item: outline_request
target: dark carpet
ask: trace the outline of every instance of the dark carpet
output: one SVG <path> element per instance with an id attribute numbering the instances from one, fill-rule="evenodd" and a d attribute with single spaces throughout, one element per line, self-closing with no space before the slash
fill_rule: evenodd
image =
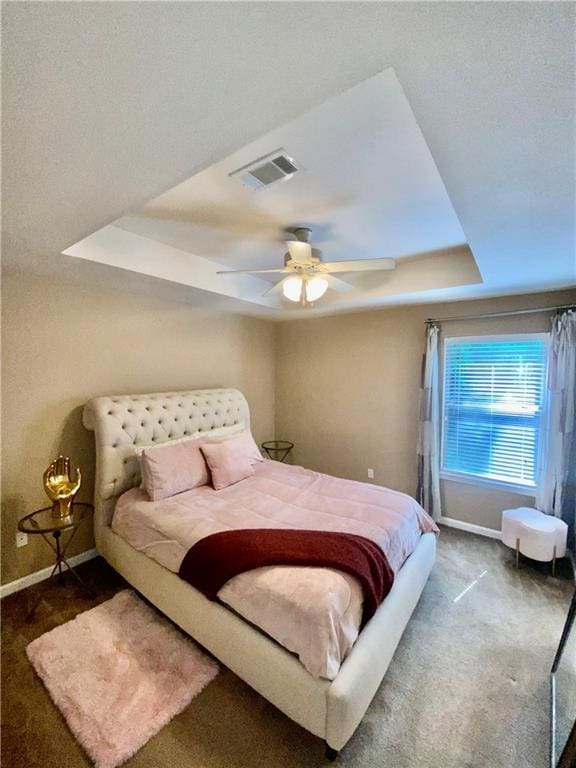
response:
<path id="1" fill-rule="evenodd" d="M 553 579 L 547 567 L 539 567 L 524 560 L 516 571 L 513 553 L 496 541 L 444 528 L 439 541 L 438 562 L 386 676 L 360 727 L 334 765 L 344 768 L 546 768 L 548 744 L 548 675 L 572 591 L 568 569 Z M 96 601 L 87 598 L 68 575 L 63 585 L 42 583 L 2 600 L 2 765 L 6 768 L 74 768 L 91 764 L 76 743 L 25 656 L 25 646 L 36 637 L 111 596 L 127 585 L 99 558 L 78 568 L 98 594 Z M 293 723 L 231 673 L 225 670 L 179 715 L 126 764 L 130 768 L 313 768 L 324 764 L 324 744 Z M 45 593 L 32 623 L 25 623 L 26 609 L 41 589 Z"/>

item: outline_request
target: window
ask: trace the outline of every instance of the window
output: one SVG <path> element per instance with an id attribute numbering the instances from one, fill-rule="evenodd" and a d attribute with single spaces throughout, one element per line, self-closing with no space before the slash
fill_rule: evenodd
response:
<path id="1" fill-rule="evenodd" d="M 536 488 L 546 375 L 547 334 L 532 335 L 447 338 L 444 350 L 442 462 L 442 474 L 481 479 L 494 483 L 518 486 L 528 489 Z"/>

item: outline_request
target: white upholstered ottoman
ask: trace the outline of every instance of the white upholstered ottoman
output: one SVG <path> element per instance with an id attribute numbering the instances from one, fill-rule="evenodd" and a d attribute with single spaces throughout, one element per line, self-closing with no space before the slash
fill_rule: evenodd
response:
<path id="1" fill-rule="evenodd" d="M 552 561 L 552 572 L 555 573 L 555 564 L 556 558 L 565 556 L 568 525 L 557 517 L 545 514 L 535 509 L 523 507 L 516 509 L 502 511 L 502 540 L 504 544 L 516 550 L 516 564 L 518 568 L 520 553 L 532 559 L 544 562 Z"/>

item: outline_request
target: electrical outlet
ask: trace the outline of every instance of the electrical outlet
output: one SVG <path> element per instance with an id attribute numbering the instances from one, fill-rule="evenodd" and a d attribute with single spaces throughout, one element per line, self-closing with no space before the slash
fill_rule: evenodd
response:
<path id="1" fill-rule="evenodd" d="M 21 532 L 19 530 L 16 534 L 16 546 L 18 547 L 22 547 L 27 545 L 28 543 L 28 537 L 27 533 Z"/>
<path id="2" fill-rule="evenodd" d="M 373 468 L 369 468 L 368 467 L 367 472 L 368 479 L 374 479 L 374 470 Z"/>

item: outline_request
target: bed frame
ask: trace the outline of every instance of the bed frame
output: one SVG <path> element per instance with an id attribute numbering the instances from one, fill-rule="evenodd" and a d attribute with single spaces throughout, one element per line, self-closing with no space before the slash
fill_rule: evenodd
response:
<path id="1" fill-rule="evenodd" d="M 139 463 L 133 448 L 139 445 L 161 442 L 244 422 L 249 427 L 250 416 L 248 405 L 242 393 L 232 388 L 181 392 L 99 397 L 86 404 L 83 417 L 85 427 L 95 431 L 96 461 L 94 533 L 98 551 L 133 587 L 248 684 L 289 717 L 327 743 L 327 757 L 333 759 L 354 733 L 378 688 L 427 580 L 435 560 L 436 540 L 433 533 L 423 535 L 416 549 L 397 575 L 391 592 L 361 633 L 334 681 L 314 678 L 295 656 L 221 604 L 210 601 L 176 575 L 134 548 L 112 531 L 110 524 L 118 496 L 140 483 Z"/>

